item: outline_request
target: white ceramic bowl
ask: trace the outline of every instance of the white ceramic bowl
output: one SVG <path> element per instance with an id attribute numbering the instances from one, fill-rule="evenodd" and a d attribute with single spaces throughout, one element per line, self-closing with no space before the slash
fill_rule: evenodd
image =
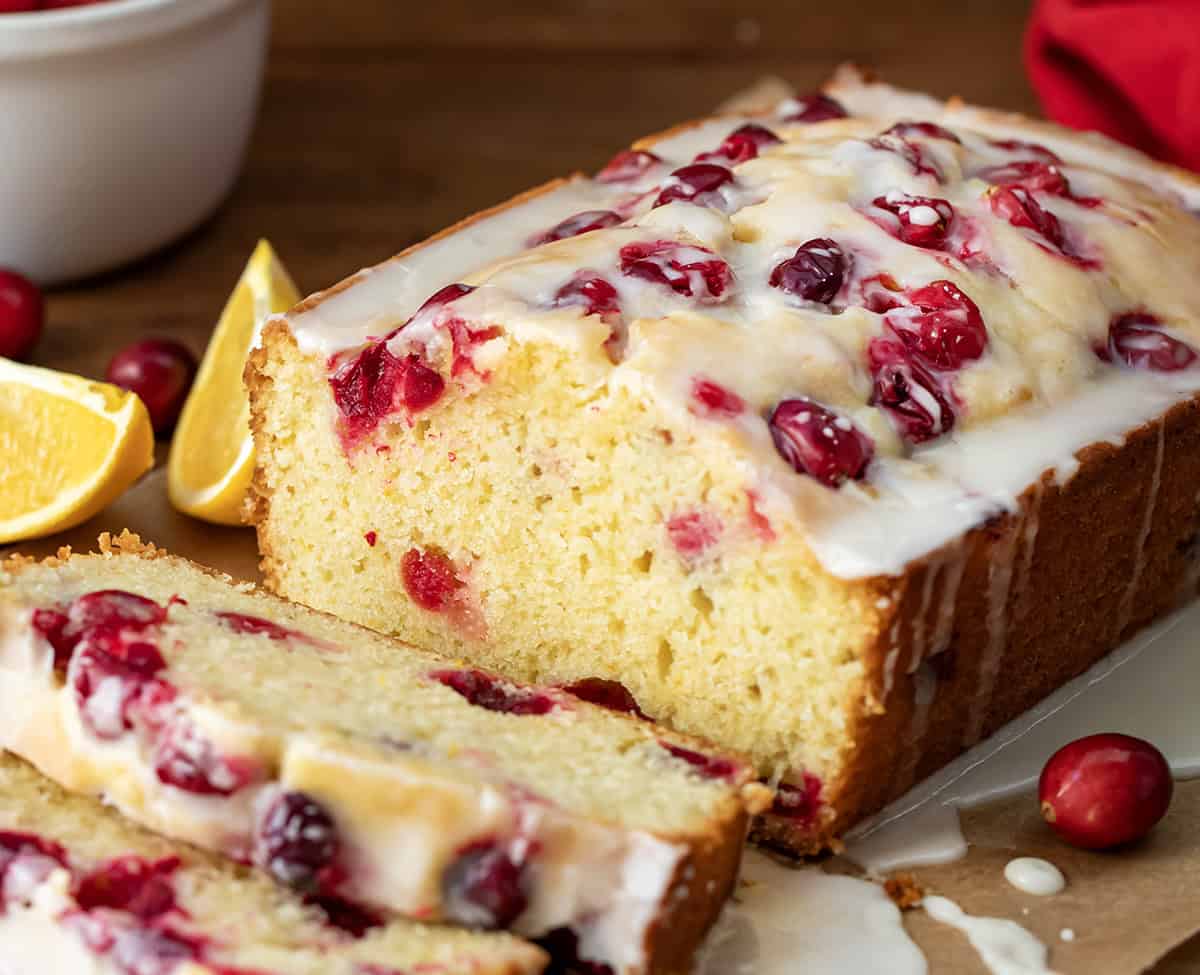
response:
<path id="1" fill-rule="evenodd" d="M 221 203 L 236 179 L 254 122 L 265 62 L 271 0 L 114 0 L 101 4 L 39 13 L 0 15 L 0 266 L 15 268 L 45 285 L 104 271 L 149 253 L 199 224 Z"/>

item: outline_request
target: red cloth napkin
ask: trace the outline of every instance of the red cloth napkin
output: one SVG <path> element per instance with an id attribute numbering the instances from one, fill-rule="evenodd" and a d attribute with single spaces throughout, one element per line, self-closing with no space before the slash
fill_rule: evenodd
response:
<path id="1" fill-rule="evenodd" d="M 1037 0 L 1025 38 L 1025 57 L 1028 74 L 1048 116 L 1073 128 L 1098 130 L 1166 161 L 1200 171 L 1200 0 Z"/>

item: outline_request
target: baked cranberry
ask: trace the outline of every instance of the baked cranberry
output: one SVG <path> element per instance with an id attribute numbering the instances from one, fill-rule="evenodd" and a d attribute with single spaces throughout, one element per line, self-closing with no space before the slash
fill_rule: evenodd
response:
<path id="1" fill-rule="evenodd" d="M 456 300 L 473 292 L 475 287 L 460 283 L 452 283 L 440 289 L 428 298 L 417 310 L 409 321 L 418 317 L 424 313 L 438 309 L 451 303 Z"/>
<path id="2" fill-rule="evenodd" d="M 318 908 L 322 911 L 328 924 L 356 938 L 362 938 L 371 930 L 387 923 L 384 917 L 362 905 L 331 895 L 310 895 L 305 898 L 305 903 Z"/>
<path id="3" fill-rule="evenodd" d="M 164 622 L 167 617 L 167 610 L 156 602 L 140 595 L 120 590 L 100 590 L 77 597 L 69 606 L 68 613 L 70 632 L 81 633 L 96 627 L 117 627 L 123 630 L 140 632 L 146 628 Z"/>
<path id="4" fill-rule="evenodd" d="M 903 158 L 915 174 L 931 176 L 936 182 L 941 182 L 943 175 L 939 167 L 926 153 L 925 149 L 919 144 L 889 133 L 885 133 L 872 139 L 868 143 L 872 148 L 893 153 Z"/>
<path id="5" fill-rule="evenodd" d="M 602 170 L 595 175 L 596 181 L 607 184 L 633 182 L 638 180 L 652 169 L 662 164 L 663 160 L 652 152 L 631 149 L 618 152 Z"/>
<path id="6" fill-rule="evenodd" d="M 1107 733 L 1080 738 L 1059 749 L 1046 764 L 1040 776 L 1038 794 L 1043 817 L 1061 838 L 1072 845 L 1086 849 L 1104 849 L 1132 842 L 1144 836 L 1165 814 L 1172 798 L 1173 784 L 1170 768 L 1162 753 L 1149 742 L 1123 734 Z"/>
<path id="7" fill-rule="evenodd" d="M 907 295 L 912 308 L 901 308 L 888 313 L 884 321 L 910 350 L 935 369 L 956 370 L 982 356 L 987 346 L 988 336 L 981 314 L 975 303 L 950 281 L 938 280 Z"/>
<path id="8" fill-rule="evenodd" d="M 553 307 L 581 307 L 585 316 L 597 315 L 606 320 L 619 317 L 621 312 L 618 292 L 614 286 L 601 276 L 590 270 L 580 270 L 556 292 L 553 301 Z"/>
<path id="9" fill-rule="evenodd" d="M 1064 197 L 1070 195 L 1069 185 L 1065 176 L 1055 163 L 1033 160 L 1011 162 L 982 170 L 978 175 L 982 179 L 997 185 L 1018 186 L 1030 192 L 1043 192 Z"/>
<path id="10" fill-rule="evenodd" d="M 664 181 L 663 188 L 652 206 L 657 207 L 676 201 L 690 202 L 702 206 L 721 208 L 725 202 L 720 189 L 734 180 L 732 171 L 724 166 L 712 163 L 695 163 L 676 170 Z"/>
<path id="11" fill-rule="evenodd" d="M 443 612 L 450 608 L 457 600 L 458 591 L 465 585 L 457 576 L 454 565 L 446 555 L 434 549 L 423 550 L 412 548 L 405 553 L 401 560 L 401 577 L 406 591 L 418 606 L 432 612 Z"/>
<path id="12" fill-rule="evenodd" d="M 441 885 L 446 919 L 468 927 L 489 930 L 505 929 L 511 926 L 528 906 L 528 899 L 523 887 L 522 868 L 495 842 L 485 840 L 470 845 L 459 851 L 456 858 L 444 872 Z"/>
<path id="13" fill-rule="evenodd" d="M 872 215 L 872 219 L 891 234 L 907 244 L 928 249 L 943 249 L 955 212 L 950 203 L 944 199 L 912 196 L 894 191 L 876 198 L 873 202 L 876 214 L 880 211 L 891 216 Z"/>
<path id="14" fill-rule="evenodd" d="M 334 400 L 342 417 L 344 441 L 350 444 L 369 434 L 390 415 L 401 409 L 416 413 L 429 408 L 439 400 L 444 390 L 445 382 L 439 374 L 424 364 L 415 353 L 400 359 L 389 351 L 387 341 L 383 340 L 367 346 L 351 361 L 338 370 L 329 380 Z"/>
<path id="15" fill-rule="evenodd" d="M 154 759 L 155 773 L 160 782 L 195 795 L 208 796 L 230 796 L 260 778 L 256 764 L 246 759 L 224 757 L 218 754 L 214 746 L 185 720 L 180 719 L 163 731 L 158 741 Z"/>
<path id="16" fill-rule="evenodd" d="M 936 438 L 952 429 L 955 421 L 954 410 L 948 398 L 931 375 L 911 357 L 906 347 L 898 342 L 876 337 L 868 345 L 868 361 L 873 380 L 872 404 L 885 411 L 900 434 L 906 441 L 916 444 Z"/>
<path id="17" fill-rule="evenodd" d="M 859 284 L 862 306 L 870 311 L 881 314 L 892 309 L 904 306 L 903 289 L 891 274 L 883 272 L 864 279 Z"/>
<path id="18" fill-rule="evenodd" d="M 840 246 L 833 240 L 826 238 L 813 238 L 800 245 L 793 256 L 777 265 L 770 274 L 769 284 L 806 301 L 824 304 L 829 304 L 841 289 L 847 268 L 847 260 Z"/>
<path id="19" fill-rule="evenodd" d="M 1055 215 L 1042 207 L 1030 191 L 1016 184 L 996 186 L 988 195 L 988 202 L 994 213 L 1015 227 L 1029 229 L 1042 237 L 1056 249 L 1065 253 L 1065 237 L 1060 223 Z"/>
<path id="20" fill-rule="evenodd" d="M 117 738 L 132 727 L 132 713 L 147 686 L 157 674 L 166 668 L 166 662 L 154 645 L 143 641 L 136 641 L 112 647 L 112 652 L 88 642 L 75 654 L 73 685 L 81 719 L 86 727 L 98 738 L 109 740 Z"/>
<path id="21" fill-rule="evenodd" d="M 847 113 L 841 104 L 834 99 L 820 92 L 815 92 L 788 100 L 782 107 L 782 121 L 788 123 L 802 122 L 811 123 L 847 117 Z"/>
<path id="22" fill-rule="evenodd" d="M 34 630 L 52 646 L 54 657 L 54 668 L 58 671 L 65 671 L 78 642 L 78 636 L 69 636 L 65 633 L 69 620 L 66 614 L 53 609 L 36 609 L 32 615 L 31 624 Z"/>
<path id="23" fill-rule="evenodd" d="M 662 285 L 683 296 L 720 300 L 734 280 L 729 265 L 715 254 L 705 249 L 667 240 L 661 240 L 650 243 L 635 243 L 626 245 L 620 249 L 620 266 L 623 274 Z"/>
<path id="24" fill-rule="evenodd" d="M 213 614 L 227 626 L 236 633 L 247 635 L 263 635 L 273 640 L 285 640 L 296 638 L 306 639 L 306 635 L 271 621 L 250 615 L 233 612 L 223 612 Z"/>
<path id="25" fill-rule="evenodd" d="M 590 677 L 561 686 L 562 690 L 583 701 L 614 711 L 630 714 L 642 719 L 648 720 L 648 716 L 643 712 L 634 696 L 625 685 L 617 681 L 594 677 Z"/>
<path id="26" fill-rule="evenodd" d="M 1189 367 L 1197 360 L 1196 350 L 1189 344 L 1168 334 L 1158 318 L 1145 312 L 1131 312 L 1117 316 L 1110 324 L 1107 347 L 1100 351 L 1101 358 L 1123 364 L 1129 367 L 1162 372 L 1175 372 Z"/>
<path id="27" fill-rule="evenodd" d="M 896 123 L 886 130 L 882 135 L 892 135 L 905 139 L 914 136 L 949 141 L 961 145 L 961 139 L 952 132 L 937 124 L 927 121 L 918 121 L 904 120 Z"/>
<path id="28" fill-rule="evenodd" d="M 148 339 L 133 344 L 120 351 L 110 360 L 106 373 L 106 381 L 136 394 L 147 407 L 154 432 L 161 434 L 173 427 L 185 402 L 196 372 L 196 361 L 189 349 L 177 341 L 165 339 Z"/>
<path id="29" fill-rule="evenodd" d="M 0 269 L 0 357 L 23 360 L 29 356 L 41 335 L 44 322 L 44 301 L 40 290 L 29 280 L 16 272 Z"/>
<path id="30" fill-rule="evenodd" d="M 11 831 L 0 831 L 0 914 L 7 902 L 28 902 L 35 890 L 57 869 L 67 867 L 66 851 L 58 844 L 33 834 Z"/>
<path id="31" fill-rule="evenodd" d="M 697 773 L 706 778 L 714 779 L 733 780 L 739 769 L 738 765 L 730 759 L 708 755 L 668 742 L 660 740 L 659 744 L 671 755 L 692 767 Z"/>
<path id="32" fill-rule="evenodd" d="M 548 243 L 565 239 L 596 230 L 614 226 L 623 222 L 623 218 L 618 214 L 610 210 L 590 210 L 581 212 L 567 218 L 548 230 L 531 237 L 527 243 L 528 247 L 536 247 Z"/>
<path id="33" fill-rule="evenodd" d="M 1053 152 L 1047 148 L 1039 144 L 1016 139 L 1006 139 L 1002 140 L 989 140 L 991 145 L 1002 150 L 1022 155 L 1027 155 L 1044 162 L 1055 163 L 1061 162 L 1060 158 Z"/>
<path id="34" fill-rule="evenodd" d="M 576 932 L 568 927 L 559 927 L 536 939 L 535 943 L 551 956 L 551 968 L 546 970 L 555 973 L 575 973 L 575 975 L 614 975 L 613 969 L 609 965 L 580 958 L 579 938 Z"/>
<path id="35" fill-rule="evenodd" d="M 84 876 L 80 882 L 76 895 L 79 906 L 86 911 L 101 908 L 128 912 L 144 920 L 156 918 L 176 908 L 175 892 L 170 878 L 180 865 L 179 857 L 170 856 L 153 862 L 131 855 L 112 860 Z"/>
<path id="36" fill-rule="evenodd" d="M 847 479 L 862 479 L 873 456 L 873 442 L 848 419 L 809 399 L 804 397 L 780 401 L 767 421 L 774 443 L 781 456 L 799 473 L 807 474 L 827 487 L 837 487 Z"/>
<path id="37" fill-rule="evenodd" d="M 717 383 L 702 377 L 695 377 L 692 384 L 692 412 L 702 416 L 728 418 L 736 417 L 745 411 L 746 406 L 741 397 Z"/>
<path id="38" fill-rule="evenodd" d="M 421 412 L 433 406 L 440 399 L 445 387 L 445 382 L 441 376 L 422 362 L 416 354 L 408 356 L 402 376 L 401 399 L 409 413 L 414 414 Z"/>
<path id="39" fill-rule="evenodd" d="M 453 690 L 473 705 L 492 711 L 517 715 L 544 715 L 555 709 L 556 703 L 550 696 L 531 688 L 521 687 L 479 670 L 467 669 L 450 669 L 431 672 L 429 677 Z"/>
<path id="40" fill-rule="evenodd" d="M 814 822 L 821 807 L 822 781 L 816 776 L 806 771 L 803 776 L 803 786 L 781 783 L 777 786 L 775 798 L 770 811 L 772 815 L 796 821 L 804 826 L 810 825 Z"/>
<path id="41" fill-rule="evenodd" d="M 735 165 L 756 158 L 762 149 L 781 142 L 778 136 L 763 126 L 753 123 L 748 123 L 735 130 L 726 137 L 717 149 L 709 153 L 704 153 L 697 157 L 696 162 L 719 162 L 726 161 Z"/>
<path id="42" fill-rule="evenodd" d="M 691 561 L 700 557 L 718 541 L 722 530 L 721 522 L 713 513 L 703 510 L 693 510 L 674 515 L 667 521 L 666 528 L 668 537 L 676 552 L 686 560 Z"/>
<path id="43" fill-rule="evenodd" d="M 370 547 L 376 547 L 378 535 L 374 530 L 364 533 L 364 539 Z"/>
<path id="44" fill-rule="evenodd" d="M 320 875 L 335 859 L 339 851 L 338 831 L 331 815 L 321 804 L 305 793 L 293 791 L 281 794 L 270 806 L 259 827 L 260 863 L 277 880 L 284 885 L 305 891 L 316 891 L 320 886 Z"/>

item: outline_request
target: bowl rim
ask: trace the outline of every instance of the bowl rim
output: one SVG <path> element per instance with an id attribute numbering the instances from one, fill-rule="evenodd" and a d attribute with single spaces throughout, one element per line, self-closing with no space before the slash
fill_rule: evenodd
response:
<path id="1" fill-rule="evenodd" d="M 76 7 L 6 14 L 0 14 L 0 63 L 38 59 L 111 47 L 179 30 L 238 6 L 269 4 L 270 0 L 106 0 L 99 3 Z"/>

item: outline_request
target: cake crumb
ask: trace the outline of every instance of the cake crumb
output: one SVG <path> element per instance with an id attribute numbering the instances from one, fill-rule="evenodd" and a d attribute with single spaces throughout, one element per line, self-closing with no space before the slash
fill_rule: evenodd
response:
<path id="1" fill-rule="evenodd" d="M 897 873 L 887 879 L 884 885 L 884 889 L 890 899 L 902 910 L 909 910 L 919 905 L 924 895 L 924 891 L 911 873 Z"/>

